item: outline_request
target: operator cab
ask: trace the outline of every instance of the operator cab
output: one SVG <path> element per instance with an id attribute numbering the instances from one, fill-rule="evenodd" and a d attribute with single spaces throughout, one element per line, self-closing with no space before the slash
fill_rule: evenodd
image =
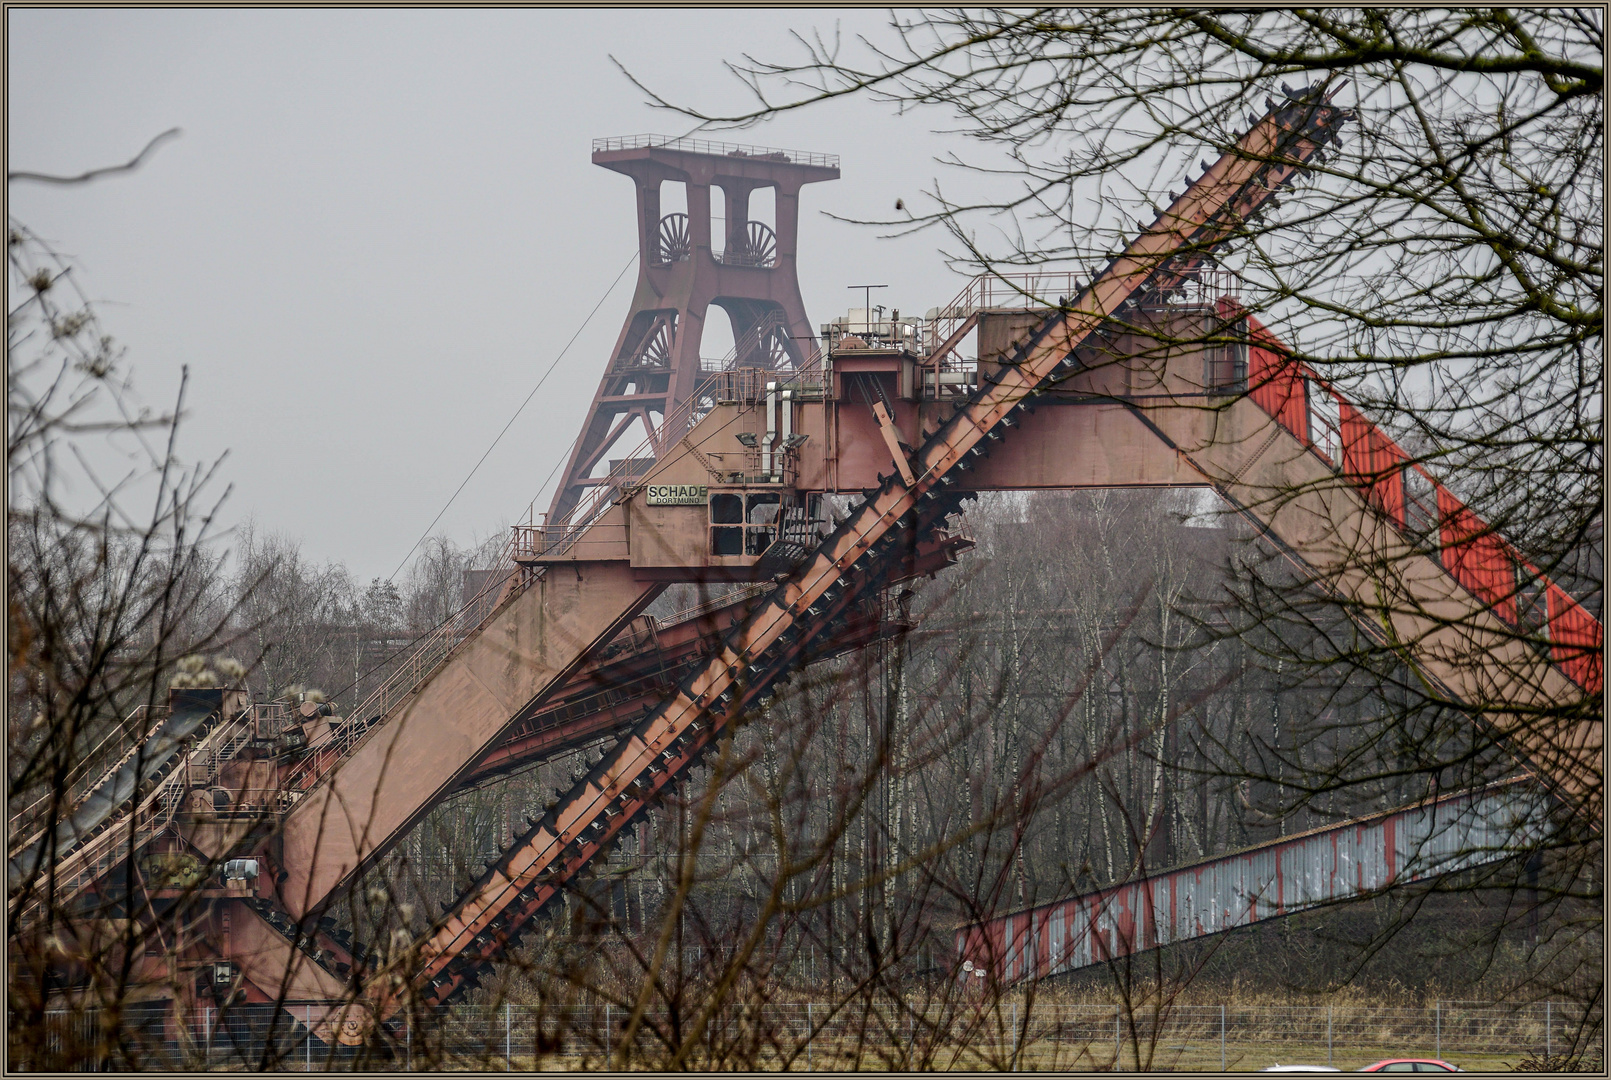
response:
<path id="1" fill-rule="evenodd" d="M 794 565 L 831 532 L 833 527 L 822 495 L 776 486 L 711 486 L 708 497 L 708 553 L 717 564 L 746 564 L 755 559 L 781 569 Z"/>

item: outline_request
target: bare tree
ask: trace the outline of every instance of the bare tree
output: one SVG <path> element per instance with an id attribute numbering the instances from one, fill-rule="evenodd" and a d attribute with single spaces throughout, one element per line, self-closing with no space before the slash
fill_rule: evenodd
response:
<path id="1" fill-rule="evenodd" d="M 1568 993 L 1590 1005 L 1600 1000 L 1599 940 L 1601 774 L 1592 754 L 1572 760 L 1550 748 L 1599 730 L 1603 540 L 1603 13 L 1583 10 L 1219 11 L 1039 9 L 893 13 L 886 34 L 854 40 L 798 36 L 799 58 L 746 57 L 731 66 L 753 104 L 721 113 L 696 111 L 649 92 L 653 101 L 707 127 L 746 126 L 835 98 L 857 97 L 894 106 L 957 136 L 959 151 L 939 165 L 966 174 L 979 199 L 959 202 L 936 180 L 925 206 L 909 195 L 874 226 L 893 233 L 934 230 L 951 266 L 972 273 L 1102 269 L 1192 161 L 1229 151 L 1268 95 L 1320 83 L 1359 120 L 1272 209 L 1214 252 L 1217 289 L 1236 301 L 1195 339 L 1158 341 L 1157 348 L 1266 349 L 1266 365 L 1241 388 L 1256 399 L 1309 394 L 1311 435 L 1335 463 L 1322 483 L 1360 489 L 1409 542 L 1414 554 L 1361 544 L 1331 574 L 1298 574 L 1280 553 L 1254 547 L 1232 558 L 1223 588 L 1195 588 L 1170 603 L 1211 638 L 1243 641 L 1266 699 L 1263 720 L 1220 727 L 1205 707 L 1194 734 L 1155 755 L 1186 762 L 1208 785 L 1241 793 L 1225 809 L 1248 829 L 1290 831 L 1509 774 L 1530 755 L 1557 797 L 1558 829 L 1549 845 L 1482 877 L 1438 881 L 1425 891 L 1481 889 L 1505 899 L 1466 943 L 1479 955 L 1543 909 L 1554 914 L 1521 993 Z M 1414 659 L 1422 643 L 1451 628 L 1483 639 L 1456 662 L 1511 689 L 1491 696 L 1452 693 Z M 1407 559 L 1426 554 L 1482 603 L 1452 622 L 1402 587 Z M 1404 931 L 1401 918 L 1357 941 L 1342 977 Z M 1158 822 L 1143 783 L 1124 801 L 1139 836 L 1151 836 Z M 1381 630 L 1407 616 L 1426 627 L 1413 641 Z M 1182 822 L 1207 852 L 1208 808 Z M 1307 494 L 1293 488 L 1266 494 L 1271 508 Z M 1375 584 L 1362 592 L 1334 588 L 1348 574 Z M 1567 672 L 1578 692 L 1551 690 Z M 1158 334 L 1126 323 L 1111 333 Z M 1031 297 L 1053 309 L 1065 298 Z"/>
<path id="2" fill-rule="evenodd" d="M 114 922 L 103 921 L 111 910 L 58 909 L 54 867 L 61 856 L 106 826 L 110 800 L 133 797 L 176 747 L 153 727 L 168 701 L 169 685 L 218 684 L 219 676 L 204 670 L 210 656 L 232 680 L 243 674 L 230 624 L 236 611 L 221 574 L 214 521 L 221 497 L 210 494 L 217 464 L 186 465 L 176 443 L 184 401 L 183 383 L 172 411 L 156 413 L 141 406 L 121 366 L 121 352 L 103 328 L 64 262 L 16 220 L 9 222 L 7 591 L 8 597 L 8 946 L 12 960 L 7 1012 L 13 1047 L 36 1053 L 47 1045 L 44 1016 L 53 966 L 63 963 L 89 974 L 92 1000 L 76 1001 L 75 1008 L 117 1007 L 154 920 L 131 861 Z M 84 1048 L 69 1039 L 60 1061 L 75 1061 Z"/>
<path id="3" fill-rule="evenodd" d="M 974 513 L 982 549 L 971 574 L 884 591 L 859 614 L 900 624 L 861 654 L 826 661 L 720 736 L 680 796 L 622 833 L 624 846 L 569 886 L 548 924 L 497 975 L 466 967 L 471 1007 L 533 1003 L 552 1019 L 531 1050 L 538 1061 L 579 1030 L 570 1006 L 605 1004 L 591 1059 L 622 1067 L 794 1065 L 824 1030 L 832 1065 L 1014 1067 L 1038 988 L 958 979 L 955 930 L 1051 898 L 1135 879 L 1152 869 L 1503 776 L 1562 727 L 1598 720 L 1599 684 L 1570 700 L 1548 690 L 1560 667 L 1598 665 L 1600 642 L 1562 638 L 1550 613 L 1529 619 L 1545 579 L 1570 584 L 1597 613 L 1601 441 L 1600 16 L 1554 13 L 1098 11 L 900 15 L 858 64 L 817 40 L 797 64 L 747 61 L 737 70 L 761 104 L 716 121 L 744 124 L 845 94 L 940 111 L 985 153 L 956 167 L 992 170 L 998 194 L 969 205 L 948 201 L 937 183 L 928 209 L 880 223 L 888 229 L 935 229 L 955 266 L 990 273 L 1059 267 L 1094 275 L 1185 162 L 1235 145 L 1251 101 L 1289 78 L 1348 95 L 1358 133 L 1314 168 L 1271 220 L 1248 222 L 1214 258 L 1232 302 L 1184 340 L 1167 327 L 1118 321 L 1099 336 L 1225 355 L 1264 353 L 1256 374 L 1202 408 L 1219 411 L 1297 384 L 1336 404 L 1340 448 L 1323 483 L 1368 491 L 1406 539 L 1411 555 L 1359 544 L 1332 575 L 1304 573 L 1247 532 L 1207 539 L 1197 510 L 1112 492 L 988 501 Z M 255 531 L 242 550 L 237 625 L 261 630 L 249 652 L 274 696 L 316 680 L 354 701 L 400 644 L 456 618 L 478 558 L 435 538 L 404 581 L 359 589 L 340 565 L 311 566 L 294 541 Z M 1384 901 L 1339 939 L 1329 976 L 1360 972 L 1446 898 L 1493 897 L 1474 938 L 1499 949 L 1542 907 L 1550 915 L 1519 980 L 1523 993 L 1562 987 L 1588 1008 L 1598 1002 L 1599 776 L 1579 773 L 1561 789 L 1558 828 L 1546 848 Z M 518 775 L 456 791 L 331 909 L 328 938 L 353 958 L 352 998 L 383 976 L 408 977 L 437 902 L 458 897 L 511 843 L 516 819 L 545 806 L 596 762 L 603 736 Z M 1391 632 L 1404 612 L 1448 628 L 1400 585 L 1404 560 L 1429 553 L 1465 586 L 1475 553 L 1510 572 L 1482 598 L 1510 614 L 1501 637 L 1528 650 L 1500 680 L 1541 692 L 1471 700 L 1426 677 L 1414 643 Z M 207 651 L 231 609 L 189 556 L 149 578 L 177 598 L 176 630 L 151 598 L 119 625 L 170 643 L 132 668 L 150 700 L 180 654 Z M 1094 966 L 1126 1005 L 1136 1066 L 1153 1061 L 1142 1029 L 1218 959 L 1215 946 Z M 51 436 L 77 420 L 48 382 L 31 393 L 8 449 L 52 487 Z M 89 578 L 96 548 L 39 544 L 36 562 L 13 572 L 19 587 L 46 598 Z M 418 1064 L 457 1064 L 463 1015 L 417 1012 L 404 1050 Z M 171 553 L 196 548 L 177 511 L 194 489 L 183 486 L 125 534 Z M 33 790 L 71 790 L 80 729 L 106 730 L 117 713 L 105 710 L 65 731 L 68 748 L 39 754 Z M 43 302 L 57 282 L 28 264 L 14 270 L 54 342 L 85 328 Z M 825 1004 L 806 1035 L 760 1010 L 798 993 Z M 112 535 L 112 517 L 77 518 L 42 497 L 61 536 Z M 83 348 L 85 377 L 104 380 L 114 367 L 104 343 Z M 41 986 L 53 937 L 29 943 Z M 13 640 L 43 641 L 32 620 L 15 614 Z M 1487 610 L 1467 615 L 1475 640 L 1492 641 Z M 12 671 L 67 653 L 53 642 Z M 1455 661 L 1479 669 L 1493 658 L 1476 647 Z M 101 954 L 127 966 L 140 940 Z M 42 1007 L 18 985 L 14 1014 Z M 129 934 L 156 933 L 156 920 L 131 919 Z M 313 930 L 280 930 L 314 952 Z M 181 682 L 204 678 L 199 659 L 180 669 Z M 1351 573 L 1376 591 L 1331 587 Z M 1069 298 L 1030 295 L 1054 312 Z"/>

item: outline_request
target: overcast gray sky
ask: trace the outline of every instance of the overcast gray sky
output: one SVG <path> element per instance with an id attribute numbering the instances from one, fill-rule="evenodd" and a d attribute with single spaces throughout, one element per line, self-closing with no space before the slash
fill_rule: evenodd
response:
<path id="1" fill-rule="evenodd" d="M 668 97 L 711 108 L 742 106 L 744 93 L 720 65 L 742 53 L 795 56 L 788 30 L 877 30 L 886 16 L 876 11 L 103 11 L 9 10 L 9 167 L 63 173 L 125 161 L 160 130 L 183 128 L 140 172 L 78 187 L 11 184 L 10 213 L 73 258 L 108 330 L 126 346 L 142 400 L 169 402 L 184 364 L 193 378 L 180 452 L 193 461 L 229 452 L 223 478 L 234 486 L 225 515 L 299 538 L 309 557 L 344 561 L 362 581 L 391 573 L 635 251 L 631 181 L 590 164 L 589 140 L 600 136 L 687 130 L 677 118 L 652 110 L 609 60 L 611 54 Z M 959 145 L 929 132 L 943 117 L 903 117 L 863 101 L 804 111 L 729 139 L 841 154 L 843 179 L 804 189 L 800 265 L 806 309 L 817 324 L 845 312 L 854 282 L 889 282 L 879 301 L 916 312 L 946 302 L 963 283 L 940 262 L 937 235 L 892 241 L 822 215 L 887 215 L 898 196 L 911 201 L 939 170 L 932 158 Z M 436 530 L 464 543 L 518 519 L 573 439 L 631 298 L 629 273 Z"/>

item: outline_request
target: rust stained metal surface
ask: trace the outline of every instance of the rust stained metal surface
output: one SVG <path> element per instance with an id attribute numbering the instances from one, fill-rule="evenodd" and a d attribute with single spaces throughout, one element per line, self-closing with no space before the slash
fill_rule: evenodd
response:
<path id="1" fill-rule="evenodd" d="M 963 928 L 956 933 L 960 977 L 966 979 L 978 968 L 1004 983 L 1041 978 L 1130 956 L 1145 950 L 1215 934 L 1316 907 L 1371 896 L 1393 887 L 1513 857 L 1533 849 L 1549 836 L 1548 800 L 1526 777 L 1309 832 Z"/>
<path id="2" fill-rule="evenodd" d="M 683 407 L 710 393 L 718 372 L 707 371 L 700 350 L 706 320 L 720 312 L 730 321 L 735 351 L 716 366 L 798 371 L 819 363 L 795 272 L 800 191 L 803 185 L 839 178 L 838 157 L 684 138 L 634 136 L 594 141 L 593 163 L 630 177 L 634 182 L 639 227 L 638 281 L 634 299 L 546 517 L 547 525 L 567 525 L 586 518 L 586 505 L 620 481 L 633 479 L 678 442 L 687 426 L 671 422 Z M 595 474 L 629 432 L 640 430 L 651 437 L 647 455 L 619 458 L 601 481 Z M 752 194 L 761 188 L 773 192 L 773 224 L 751 219 Z M 665 183 L 682 184 L 687 212 L 662 213 L 661 188 Z M 721 190 L 725 208 L 725 235 L 713 235 L 712 191 Z"/>
<path id="3" fill-rule="evenodd" d="M 413 998 L 444 1002 L 513 941 L 550 898 L 696 762 L 727 723 L 804 661 L 878 636 L 861 605 L 890 582 L 944 568 L 969 542 L 940 530 L 969 491 L 1127 485 L 1210 485 L 1343 596 L 1394 594 L 1394 628 L 1428 676 L 1460 700 L 1516 700 L 1523 711 L 1598 691 L 1601 626 L 1550 581 L 1542 584 L 1549 647 L 1540 653 L 1513 639 L 1517 607 L 1499 579 L 1517 565 L 1513 552 L 1437 485 L 1439 552 L 1406 538 L 1418 502 L 1406 495 L 1402 452 L 1309 372 L 1289 363 L 1276 339 L 1249 321 L 1248 394 L 1239 397 L 1210 385 L 1202 350 L 1161 348 L 1157 342 L 1199 339 L 1237 314 L 1228 298 L 1170 302 L 1210 278 L 1208 255 L 1349 118 L 1316 94 L 1270 111 L 1094 280 L 1059 309 L 1025 315 L 1022 288 L 1002 314 L 953 303 L 927 357 L 888 349 L 842 381 L 797 343 L 793 268 L 798 186 L 827 168 L 820 165 L 659 145 L 607 146 L 595 158 L 639 183 L 640 289 L 548 524 L 519 526 L 489 592 L 408 662 L 374 716 L 355 716 L 329 732 L 280 777 L 286 812 L 275 837 L 250 851 L 273 869 L 258 880 L 264 901 L 295 918 L 314 914 L 443 798 L 471 783 L 605 735 L 617 739 L 604 758 L 498 859 L 419 943 L 413 966 L 361 972 L 381 1020 Z M 1181 939 L 1230 919 L 1220 900 L 1265 872 L 1252 852 L 1159 880 L 1090 908 L 1090 948 Z M 675 175 L 703 193 L 714 183 L 736 201 L 769 176 L 779 185 L 774 262 L 721 263 L 710 254 L 709 199 L 691 197 L 693 228 L 662 234 L 658 183 Z M 777 541 L 762 553 L 719 549 L 714 506 L 653 504 L 649 484 L 773 502 Z M 1573 731 L 1520 732 L 1518 750 L 1544 779 L 1582 789 L 1598 759 L 1600 726 L 1586 721 Z M 667 581 L 754 582 L 737 606 L 670 628 L 633 622 Z M 1357 883 L 1403 876 L 1398 826 L 1391 818 L 1331 837 Z M 713 303 L 747 326 L 733 358 L 752 370 L 704 371 L 682 332 Z M 785 544 L 783 502 L 851 492 L 860 497 L 847 516 Z M 593 467 L 652 398 L 664 412 L 660 430 L 598 481 Z M 1280 911 L 1307 895 L 1302 838 L 1292 855 L 1268 854 Z M 970 372 L 952 356 L 960 325 L 995 343 Z M 1001 920 L 992 962 L 1008 963 L 1008 937 L 1035 923 Z M 1381 575 L 1361 574 L 1354 554 L 1379 552 Z M 350 968 L 353 962 L 327 941 L 316 952 Z M 1317 889 L 1346 879 L 1335 859 Z M 887 380 L 872 404 L 866 380 Z M 266 781 L 238 769 L 255 793 Z"/>
<path id="4" fill-rule="evenodd" d="M 277 899 L 296 919 L 321 908 L 342 883 L 388 850 L 417 819 L 458 786 L 463 775 L 502 737 L 513 717 L 565 681 L 593 649 L 603 645 L 660 592 L 660 585 L 637 581 L 624 563 L 591 563 L 546 576 L 493 614 L 483 631 L 463 643 L 444 666 L 343 761 L 328 780 L 297 802 L 281 822 L 279 861 L 286 879 L 279 884 Z"/>
<path id="5" fill-rule="evenodd" d="M 481 784 L 493 777 L 563 753 L 625 729 L 677 687 L 678 681 L 720 646 L 723 631 L 746 614 L 751 603 L 739 601 L 689 620 L 654 629 L 652 641 L 635 642 L 632 651 L 579 673 L 532 716 L 515 722 L 505 742 L 483 759 L 465 781 L 466 786 Z M 857 611 L 833 640 L 801 657 L 804 663 L 813 663 L 856 650 L 910 628 L 909 624 Z"/>
<path id="6" fill-rule="evenodd" d="M 1145 286 L 1166 291 L 1188 275 L 1191 262 L 1174 259 L 1183 245 L 1198 244 L 1202 257 L 1322 145 L 1347 114 L 1317 100 L 1273 111 L 1173 204 L 1071 304 L 1071 312 L 1047 319 L 1029 344 L 924 441 L 911 462 L 915 484 L 883 483 L 793 573 L 781 578 L 771 597 L 727 636 L 722 649 L 657 711 L 634 728 L 530 832 L 521 837 L 421 943 L 414 983 L 427 1001 L 443 1001 L 464 986 L 474 970 L 516 937 L 532 915 L 711 743 L 717 731 L 793 664 L 805 642 L 826 631 L 847 602 L 878 580 L 902 540 L 910 544 L 936 527 L 955 505 L 945 490 L 986 451 L 979 444 L 1000 441 L 999 427 L 1026 404 L 1100 325 Z M 370 984 L 382 1018 L 405 1003 L 387 973 Z"/>

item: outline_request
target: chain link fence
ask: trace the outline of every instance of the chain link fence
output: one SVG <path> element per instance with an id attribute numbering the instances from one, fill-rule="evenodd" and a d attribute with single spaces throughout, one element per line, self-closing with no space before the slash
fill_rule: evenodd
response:
<path id="1" fill-rule="evenodd" d="M 681 1013 L 654 1011 L 643 1016 L 628 1036 L 628 1012 L 618 1007 L 455 1006 L 399 1020 L 384 1031 L 381 1049 L 330 1047 L 310 1037 L 294 1006 L 250 1005 L 223 1010 L 203 1007 L 189 1022 L 178 1026 L 159 1005 L 123 1008 L 115 1025 L 107 1012 L 50 1013 L 42 1046 L 11 1046 L 12 1068 L 55 1071 L 182 1069 L 316 1071 L 370 1067 L 400 1071 L 455 1070 L 605 1069 L 607 1051 L 619 1055 L 629 1041 L 632 1066 L 780 1070 L 1122 1070 L 1252 1071 L 1276 1064 L 1309 1064 L 1354 1069 L 1385 1057 L 1436 1057 L 1473 1071 L 1512 1068 L 1526 1058 L 1604 1058 L 1603 1017 L 1553 1002 L 1522 1005 L 1440 1000 L 1429 1007 L 1196 1005 L 1129 1012 L 1118 1006 L 1049 1004 L 1009 1000 L 894 1010 L 857 1000 L 835 1006 L 821 1003 L 734 1005 L 702 1017 L 698 1001 Z"/>

